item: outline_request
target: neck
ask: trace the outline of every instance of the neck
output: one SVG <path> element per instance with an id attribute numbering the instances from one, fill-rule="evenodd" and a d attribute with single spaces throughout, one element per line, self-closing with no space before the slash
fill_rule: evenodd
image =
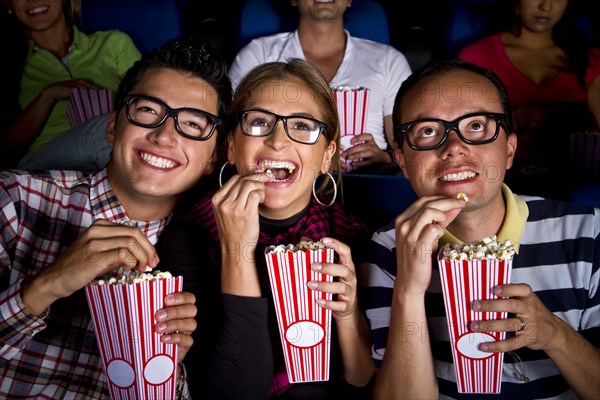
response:
<path id="1" fill-rule="evenodd" d="M 503 225 L 506 213 L 506 204 L 501 192 L 493 201 L 484 207 L 477 207 L 473 209 L 463 209 L 453 222 L 447 228 L 454 236 L 466 243 L 480 240 L 485 237 L 489 237 L 498 233 Z"/>
<path id="2" fill-rule="evenodd" d="M 56 57 L 60 59 L 67 54 L 73 40 L 72 36 L 73 34 L 63 18 L 61 23 L 57 23 L 42 31 L 30 31 L 29 35 L 31 39 L 37 46 L 50 52 Z"/>
<path id="3" fill-rule="evenodd" d="M 152 221 L 164 218 L 172 214 L 178 201 L 180 196 L 171 196 L 167 195 L 160 197 L 149 194 L 141 194 L 134 191 L 133 189 L 127 190 L 118 184 L 119 180 L 127 179 L 126 177 L 114 175 L 112 166 L 108 166 L 108 178 L 112 189 L 121 205 L 126 212 L 130 219 L 138 221 Z"/>
<path id="4" fill-rule="evenodd" d="M 305 19 L 301 19 L 298 28 L 298 33 L 300 41 L 303 47 L 311 48 L 314 52 L 319 49 L 323 50 L 334 49 L 345 46 L 346 37 L 345 35 L 343 21 L 333 21 L 319 22 Z"/>
<path id="5" fill-rule="evenodd" d="M 531 49 L 543 49 L 555 46 L 552 36 L 552 31 L 540 32 L 541 33 L 533 32 L 523 28 L 521 31 L 519 36 L 516 36 L 513 32 L 509 33 L 512 37 L 514 41 L 523 47 Z"/>

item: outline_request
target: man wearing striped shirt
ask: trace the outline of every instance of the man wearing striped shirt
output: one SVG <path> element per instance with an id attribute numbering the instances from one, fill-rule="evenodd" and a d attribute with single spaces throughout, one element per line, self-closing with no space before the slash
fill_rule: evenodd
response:
<path id="1" fill-rule="evenodd" d="M 600 389 L 600 210 L 541 198 L 516 196 L 503 182 L 505 172 L 512 164 L 518 140 L 511 128 L 511 114 L 506 92 L 500 80 L 488 71 L 462 61 L 441 61 L 415 73 L 404 83 L 397 95 L 393 114 L 395 135 L 399 146 L 394 156 L 419 198 L 391 223 L 374 234 L 366 260 L 360 271 L 360 298 L 371 326 L 374 358 L 379 368 L 373 395 L 375 399 L 460 398 L 457 389 L 435 250 L 445 243 L 474 242 L 493 235 L 516 244 L 511 284 L 496 286 L 493 291 L 500 299 L 471 302 L 474 312 L 491 311 L 508 313 L 507 319 L 469 324 L 469 329 L 475 332 L 506 331 L 508 337 L 502 341 L 483 343 L 478 349 L 484 352 L 505 352 L 501 392 L 493 397 L 498 399 L 571 398 L 597 399 Z M 468 398 L 487 398 L 491 395 L 468 395 Z M 456 198 L 458 193 L 465 193 L 469 200 Z"/>
<path id="2" fill-rule="evenodd" d="M 145 55 L 128 71 L 119 88 L 114 111 L 110 114 L 106 136 L 113 149 L 108 167 L 93 175 L 72 171 L 3 171 L 0 177 L 0 399 L 105 399 L 109 396 L 87 303 L 82 289 L 93 280 L 119 267 L 125 270 L 155 268 L 159 261 L 154 245 L 170 217 L 181 194 L 195 185 L 204 174 L 210 172 L 221 122 L 220 118 L 231 98 L 231 86 L 227 77 L 227 64 L 217 52 L 195 38 L 176 39 Z M 182 292 L 165 296 L 165 308 L 157 312 L 155 329 L 164 343 L 173 343 L 179 346 L 179 365 L 193 343 L 191 335 L 196 328 L 196 307 L 194 294 Z M 178 368 L 178 398 L 189 397 L 184 371 Z"/>

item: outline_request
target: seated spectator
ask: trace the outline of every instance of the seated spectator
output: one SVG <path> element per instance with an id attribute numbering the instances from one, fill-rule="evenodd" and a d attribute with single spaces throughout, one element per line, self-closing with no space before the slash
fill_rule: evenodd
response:
<path id="1" fill-rule="evenodd" d="M 346 213 L 335 200 L 337 182 L 332 177 L 339 169 L 339 125 L 335 102 L 327 82 L 315 67 L 303 60 L 295 59 L 290 61 L 265 63 L 249 72 L 238 85 L 228 114 L 229 130 L 226 168 L 238 170 L 215 194 L 203 198 L 166 230 L 157 247 L 162 263 L 172 266 L 171 271 L 184 277 L 184 286 L 197 295 L 199 311 L 195 349 L 186 362 L 193 398 L 244 399 L 305 399 L 370 398 L 369 382 L 374 372 L 366 321 L 358 308 L 354 262 L 355 248 L 368 239 L 369 230 Z M 314 306 L 332 310 L 331 358 L 330 381 L 289 384 L 264 253 L 266 247 L 275 244 L 296 244 L 303 240 L 316 241 L 323 238 L 326 246 L 334 248 L 338 256 L 335 262 L 319 264 L 321 272 L 332 277 L 334 282 L 309 281 L 307 286 L 312 290 L 334 294 L 333 300 L 318 303 Z M 285 87 L 296 84 L 302 94 L 296 102 L 289 103 Z M 218 392 L 206 392 L 213 385 Z M 322 188 L 320 176 L 326 177 Z"/>
<path id="2" fill-rule="evenodd" d="M 109 165 L 93 175 L 77 171 L 40 171 L 31 173 L 13 170 L 0 173 L 0 257 L 0 398 L 46 398 L 51 399 L 74 398 L 109 399 L 109 393 L 83 288 L 95 279 L 120 267 L 124 270 L 155 268 L 160 261 L 153 246 L 169 221 L 180 196 L 211 170 L 221 124 L 221 118 L 231 98 L 231 88 L 227 73 L 227 65 L 221 55 L 194 38 L 169 41 L 134 64 L 119 86 L 114 110 L 109 115 L 106 136 L 113 149 Z M 195 328 L 195 296 L 188 292 L 166 295 L 164 309 L 157 312 L 155 329 L 164 343 L 173 343 L 179 346 L 178 360 L 180 365 L 193 343 L 191 335 Z M 178 368 L 178 399 L 189 399 L 184 373 Z"/>
<path id="3" fill-rule="evenodd" d="M 358 168 L 364 171 L 387 171 L 388 167 L 394 166 L 392 154 L 393 145 L 391 112 L 395 95 L 401 83 L 411 72 L 410 67 L 404 55 L 391 46 L 363 39 L 352 37 L 344 28 L 344 14 L 352 2 L 348 0 L 337 0 L 329 2 L 315 2 L 311 0 L 290 0 L 291 4 L 298 9 L 299 18 L 297 31 L 281 33 L 253 40 L 238 53 L 230 69 L 230 77 L 235 88 L 243 76 L 254 67 L 262 63 L 274 61 L 286 61 L 292 58 L 305 59 L 317 67 L 332 87 L 364 87 L 370 89 L 369 104 L 365 131 L 352 139 L 353 146 L 341 152 L 343 170 L 352 170 Z"/>
<path id="4" fill-rule="evenodd" d="M 116 30 L 97 32 L 87 35 L 78 29 L 79 8 L 80 0 L 50 0 L 42 4 L 16 0 L 9 0 L 4 3 L 7 10 L 19 23 L 17 28 L 25 32 L 23 59 L 19 57 L 10 58 L 12 74 L 2 77 L 9 82 L 21 82 L 18 96 L 21 112 L 11 116 L 10 121 L 2 121 L 3 129 L 0 133 L 0 146 L 5 167 L 14 167 L 23 155 L 36 152 L 52 139 L 71 128 L 66 112 L 68 100 L 74 88 L 97 88 L 108 89 L 114 94 L 123 75 L 140 56 L 139 52 L 130 37 L 124 33 Z M 95 137 L 103 137 L 108 115 L 97 117 L 102 123 L 92 124 L 99 129 L 91 133 L 88 126 L 81 129 L 74 128 L 77 134 L 83 131 Z M 64 151 L 55 157 L 45 156 L 52 161 L 60 160 L 71 151 L 78 154 L 83 149 L 60 149 Z M 21 38 L 20 32 L 11 32 L 12 38 Z M 29 167 L 25 162 L 21 167 Z"/>
<path id="5" fill-rule="evenodd" d="M 557 160 L 567 160 L 568 138 L 571 133 L 597 128 L 600 123 L 600 49 L 594 48 L 576 28 L 578 14 L 578 0 L 513 0 L 513 7 L 515 18 L 513 27 L 468 45 L 460 51 L 457 57 L 489 69 L 497 74 L 506 86 L 513 111 L 515 130 L 519 137 L 519 145 L 515 161 L 545 165 L 556 165 Z"/>
<path id="6" fill-rule="evenodd" d="M 359 273 L 361 305 L 365 305 L 374 343 L 373 353 L 378 369 L 374 390 L 375 399 L 460 398 L 487 399 L 596 398 L 600 392 L 600 319 L 598 313 L 600 298 L 600 209 L 533 197 L 522 197 L 513 193 L 503 181 L 506 169 L 512 167 L 518 138 L 513 132 L 506 90 L 496 75 L 480 67 L 457 59 L 427 66 L 404 82 L 396 98 L 393 117 L 397 143 L 396 159 L 419 198 L 391 223 L 374 234 Z M 500 241 L 511 240 L 517 252 L 513 260 L 512 283 L 493 287 L 494 300 L 477 300 L 469 303 L 471 313 L 507 312 L 508 318 L 468 323 L 471 332 L 507 332 L 506 340 L 481 342 L 477 348 L 483 353 L 512 352 L 503 359 L 501 394 L 458 394 L 439 270 L 436 260 L 437 249 L 448 243 L 470 243 L 494 236 Z M 458 96 L 438 96 L 436 88 L 452 85 L 457 90 Z"/>

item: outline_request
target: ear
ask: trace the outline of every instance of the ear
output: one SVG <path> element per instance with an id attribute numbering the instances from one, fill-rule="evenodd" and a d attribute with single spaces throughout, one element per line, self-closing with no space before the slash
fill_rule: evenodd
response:
<path id="1" fill-rule="evenodd" d="M 404 176 L 408 181 L 410 176 L 408 170 L 406 166 L 406 161 L 405 156 L 400 147 L 398 147 L 394 149 L 394 157 L 396 162 L 400 168 Z"/>
<path id="2" fill-rule="evenodd" d="M 298 0 L 290 0 L 290 4 L 294 7 L 297 7 L 298 5 Z"/>
<path id="3" fill-rule="evenodd" d="M 105 135 L 106 141 L 111 147 L 114 143 L 116 132 L 116 111 L 111 111 L 109 114 L 109 118 L 107 124 Z"/>
<path id="4" fill-rule="evenodd" d="M 507 162 L 506 169 L 510 169 L 512 167 L 517 147 L 517 137 L 515 133 L 510 133 L 507 139 Z"/>
<path id="5" fill-rule="evenodd" d="M 330 141 L 330 142 L 325 150 L 322 161 L 321 168 L 321 172 L 324 173 L 329 172 L 331 164 L 331 161 L 336 151 L 337 146 L 335 142 L 334 141 Z"/>

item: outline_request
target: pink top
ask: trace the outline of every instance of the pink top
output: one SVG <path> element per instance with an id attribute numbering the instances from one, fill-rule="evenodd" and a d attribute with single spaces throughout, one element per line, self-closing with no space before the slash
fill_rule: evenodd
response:
<path id="1" fill-rule="evenodd" d="M 560 71 L 551 82 L 544 84 L 537 84 L 519 70 L 508 57 L 502 42 L 502 33 L 498 33 L 468 45 L 459 52 L 457 58 L 467 61 L 486 68 L 497 74 L 506 86 L 511 104 L 517 106 L 529 103 L 539 103 L 572 101 L 587 102 L 587 91 L 592 82 L 600 76 L 600 49 L 592 49 L 589 54 L 589 64 L 585 76 L 586 90 L 582 90 L 576 77 L 573 73 Z"/>

